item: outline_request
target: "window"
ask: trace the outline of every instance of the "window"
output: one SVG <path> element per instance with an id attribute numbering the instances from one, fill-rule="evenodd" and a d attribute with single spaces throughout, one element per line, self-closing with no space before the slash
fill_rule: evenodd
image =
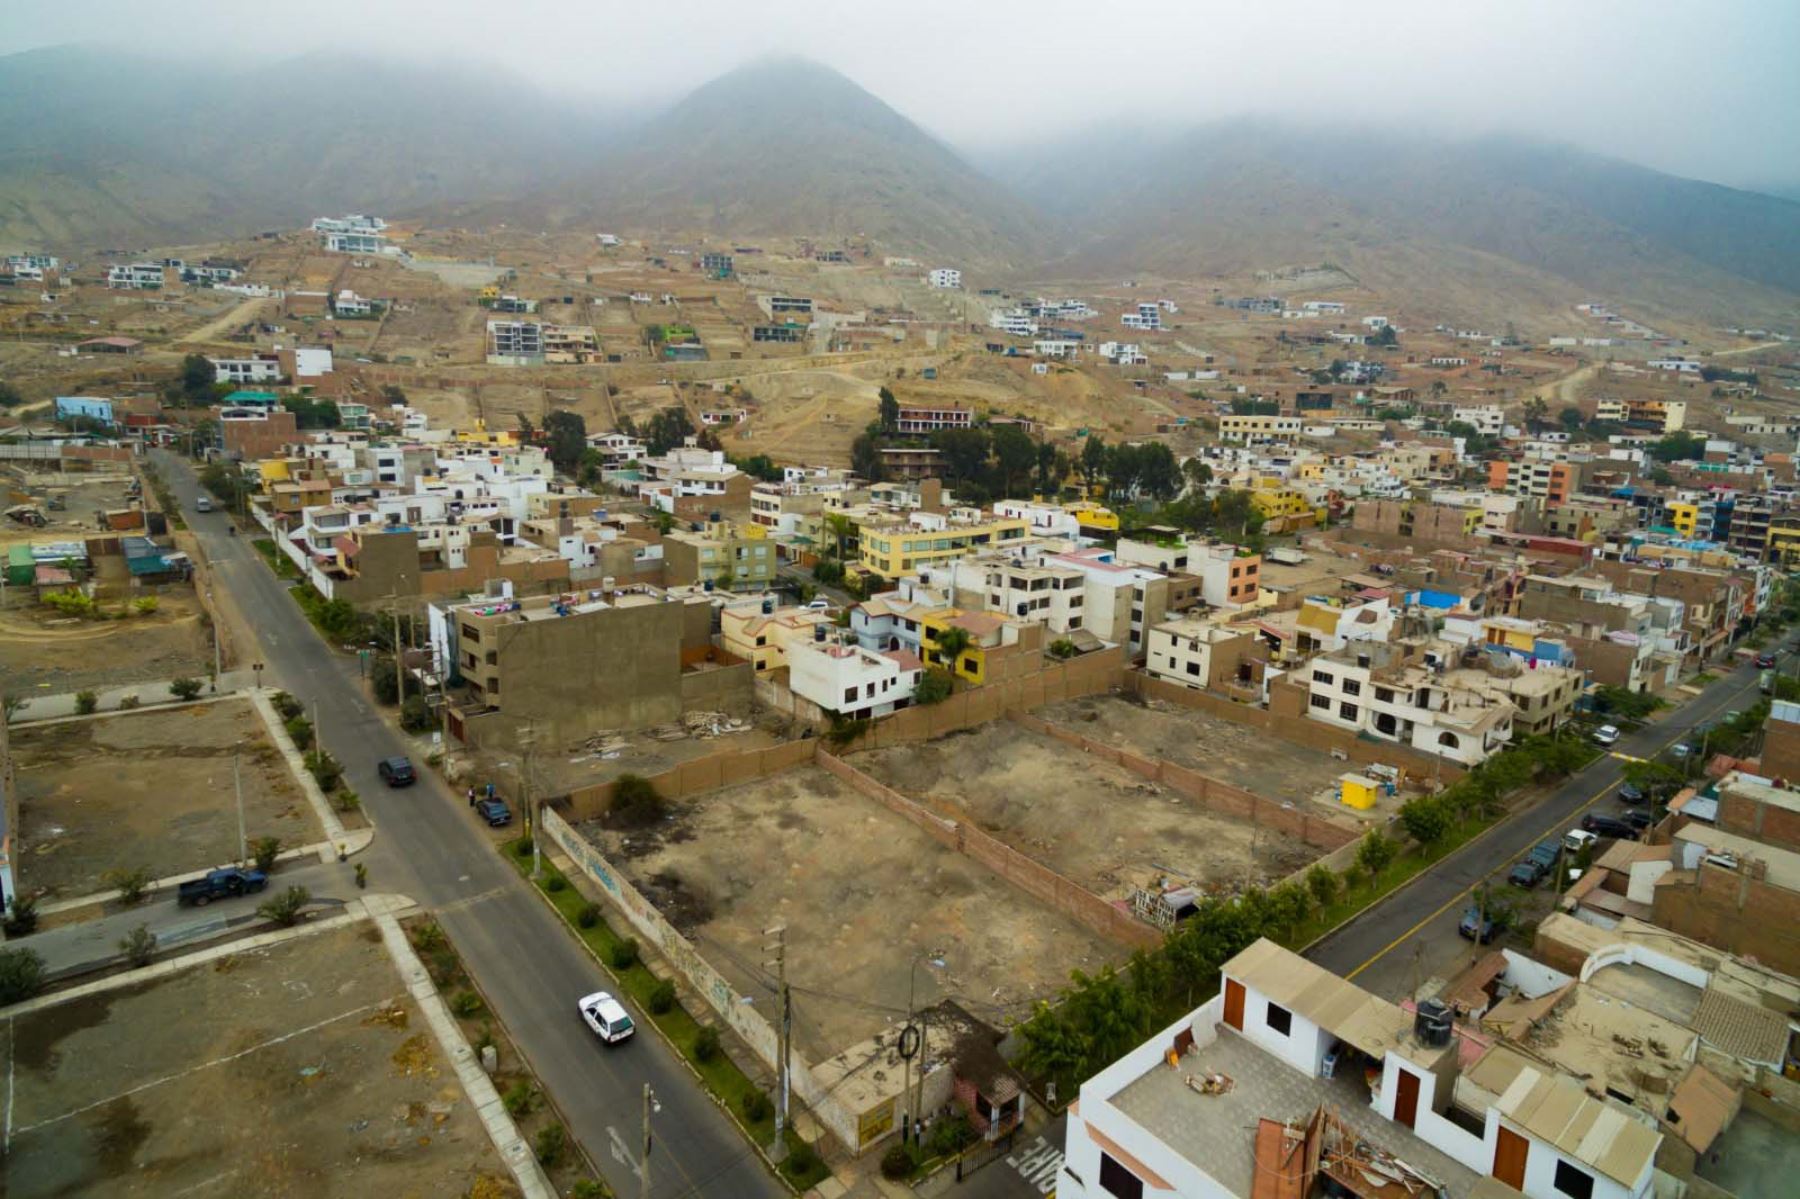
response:
<path id="1" fill-rule="evenodd" d="M 1329 686 L 1333 685 L 1335 681 L 1334 676 L 1325 671 L 1319 670 L 1314 670 L 1312 677 L 1314 681 Z"/>
<path id="2" fill-rule="evenodd" d="M 1353 721 L 1357 719 L 1359 710 L 1357 705 L 1345 702 L 1339 705 L 1338 713 L 1340 717 L 1345 720 Z"/>
<path id="3" fill-rule="evenodd" d="M 1381 687 L 1375 688 L 1375 697 L 1379 702 L 1389 703 L 1393 702 L 1395 694 L 1391 688 Z"/>
<path id="4" fill-rule="evenodd" d="M 1103 1150 L 1101 1155 L 1099 1175 L 1099 1184 L 1102 1192 L 1120 1199 L 1142 1199 L 1144 1188 L 1143 1181 Z"/>
<path id="5" fill-rule="evenodd" d="M 1460 748 L 1460 742 L 1458 738 L 1454 733 L 1448 732 L 1444 732 L 1439 735 L 1438 742 L 1441 745 L 1453 749 Z"/>
<path id="6" fill-rule="evenodd" d="M 1200 673 L 1199 663 L 1190 661 L 1187 665 L 1187 673 L 1192 676 L 1198 677 Z"/>
<path id="7" fill-rule="evenodd" d="M 1328 697 L 1320 695 L 1316 695 L 1311 697 L 1310 703 L 1312 708 L 1328 710 L 1330 706 L 1330 701 Z"/>
<path id="8" fill-rule="evenodd" d="M 1553 1182 L 1554 1187 L 1557 1191 L 1574 1199 L 1591 1199 L 1594 1181 L 1591 1175 L 1559 1158 L 1556 1165 Z"/>
<path id="9" fill-rule="evenodd" d="M 1346 678 L 1342 684 L 1342 690 L 1344 694 L 1354 696 L 1360 694 L 1361 686 L 1360 682 L 1354 679 Z"/>
<path id="10" fill-rule="evenodd" d="M 857 697 L 857 688 L 853 686 L 845 689 L 844 698 L 844 702 L 854 702 Z"/>
<path id="11" fill-rule="evenodd" d="M 1271 1003 L 1267 1005 L 1266 1023 L 1270 1030 L 1285 1036 L 1291 1033 L 1291 1014 L 1289 1010 Z"/>

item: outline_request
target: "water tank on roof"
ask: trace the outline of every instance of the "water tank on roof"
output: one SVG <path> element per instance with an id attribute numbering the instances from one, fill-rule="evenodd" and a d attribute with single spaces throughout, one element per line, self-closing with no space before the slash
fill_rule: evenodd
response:
<path id="1" fill-rule="evenodd" d="M 761 610 L 764 615 L 772 614 L 774 607 L 774 603 L 772 598 L 763 598 L 761 605 Z"/>
<path id="2" fill-rule="evenodd" d="M 1420 1003 L 1415 1014 L 1414 1035 L 1421 1044 L 1430 1047 L 1441 1047 L 1449 1044 L 1453 1029 L 1452 1017 L 1449 1007 L 1435 998 Z"/>
<path id="3" fill-rule="evenodd" d="M 822 643 L 827 639 L 827 625 L 820 623 L 813 626 L 815 642 Z"/>

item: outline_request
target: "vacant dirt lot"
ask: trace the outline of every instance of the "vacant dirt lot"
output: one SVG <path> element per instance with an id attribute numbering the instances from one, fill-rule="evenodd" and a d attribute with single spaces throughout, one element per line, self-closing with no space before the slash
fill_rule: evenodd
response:
<path id="1" fill-rule="evenodd" d="M 1068 727 L 1091 739 L 1190 768 L 1272 800 L 1296 803 L 1309 799 L 1339 814 L 1354 814 L 1338 802 L 1336 780 L 1352 766 L 1326 752 L 1272 738 L 1260 731 L 1204 712 L 1105 694 L 1074 700 L 1037 711 L 1038 717 Z"/>
<path id="2" fill-rule="evenodd" d="M 510 1178 L 371 926 L 304 937 L 204 965 L 154 982 L 61 1004 L 17 1019 L 0 1053 L 8 1054 L 10 1153 L 3 1159 L 4 1191 L 14 1199 L 91 1194 L 126 1196 L 435 1196 L 468 1194 L 479 1176 Z M 514 1194 L 509 1180 L 485 1194 Z"/>
<path id="3" fill-rule="evenodd" d="M 76 541 L 105 532 L 97 512 L 127 508 L 131 477 L 121 464 L 118 472 L 92 478 L 46 473 L 10 466 L 0 469 L 0 509 L 26 503 L 40 508 L 49 523 L 41 528 L 6 519 L 0 519 L 0 544 Z M 49 508 L 52 499 L 63 503 L 62 509 Z"/>
<path id="4" fill-rule="evenodd" d="M 1104 898 L 1122 898 L 1154 877 L 1169 874 L 1219 889 L 1281 878 L 1318 856 L 1301 843 L 1255 832 L 1250 824 L 1209 813 L 1190 801 L 1126 771 L 1004 720 L 933 742 L 857 754 L 852 763 L 895 789 L 972 823 Z"/>
<path id="5" fill-rule="evenodd" d="M 157 878 L 234 860 L 239 849 L 233 774 L 234 750 L 241 746 L 241 775 L 247 837 L 277 836 L 289 847 L 316 842 L 323 836 L 310 806 L 247 700 L 229 698 L 208 704 L 36 726 L 15 726 L 12 736 L 21 805 L 20 866 L 24 887 L 67 898 L 103 890 L 101 875 L 112 869 L 147 866 Z"/>
<path id="6" fill-rule="evenodd" d="M 647 833 L 620 834 L 589 823 L 583 830 L 743 994 L 769 1005 L 765 929 L 787 925 L 789 978 L 795 989 L 796 1038 L 810 1056 L 825 1057 L 877 1033 L 907 1003 L 910 965 L 921 954 L 941 953 L 946 967 L 917 970 L 920 1003 L 953 996 L 978 1014 L 996 1019 L 1026 1014 L 1032 1000 L 1052 995 L 1073 968 L 1091 970 L 1123 956 L 1123 951 L 1050 910 L 816 768 L 808 767 L 672 805 L 675 816 Z"/>
<path id="7" fill-rule="evenodd" d="M 52 609 L 36 604 L 28 592 L 11 590 L 0 614 L 0 679 L 6 692 L 28 700 L 35 694 L 49 695 L 184 677 L 204 678 L 214 662 L 210 635 L 191 585 L 173 584 L 143 589 L 157 598 L 156 612 L 146 615 L 133 612 L 121 620 L 87 620 L 60 616 Z M 101 605 L 111 611 L 127 606 L 130 601 L 106 599 Z"/>

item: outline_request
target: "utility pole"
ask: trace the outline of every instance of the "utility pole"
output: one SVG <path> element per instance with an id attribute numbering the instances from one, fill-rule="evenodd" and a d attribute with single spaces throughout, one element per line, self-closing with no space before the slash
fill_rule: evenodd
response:
<path id="1" fill-rule="evenodd" d="M 772 1160 L 778 1163 L 786 1157 L 785 1131 L 788 1116 L 790 1088 L 791 1022 L 791 996 L 785 973 L 785 926 L 778 926 L 764 932 L 775 937 L 773 944 L 764 947 L 774 951 L 775 957 L 764 965 L 773 965 L 777 970 L 779 1002 L 777 1085 L 774 1124 L 774 1138 L 770 1151 Z"/>
<path id="2" fill-rule="evenodd" d="M 397 599 L 393 611 L 393 643 L 395 662 L 396 686 L 396 704 L 403 706 L 405 701 L 404 670 L 403 664 L 405 649 L 401 642 L 399 613 Z"/>
<path id="3" fill-rule="evenodd" d="M 248 862 L 246 826 L 241 779 L 241 741 L 234 749 L 234 784 L 240 853 L 240 862 Z"/>
<path id="4" fill-rule="evenodd" d="M 651 1183 L 650 1160 L 653 1142 L 652 1138 L 651 1117 L 654 1111 L 659 1111 L 660 1107 L 649 1084 L 645 1083 L 643 1087 L 641 1160 L 639 1169 L 640 1179 L 640 1199 L 649 1199 Z"/>

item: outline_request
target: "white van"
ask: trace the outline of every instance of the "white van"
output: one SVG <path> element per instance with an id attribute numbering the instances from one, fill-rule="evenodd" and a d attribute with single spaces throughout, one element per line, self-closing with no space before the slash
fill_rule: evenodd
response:
<path id="1" fill-rule="evenodd" d="M 1582 849 L 1593 845 L 1599 839 L 1596 834 L 1583 829 L 1570 829 L 1563 838 L 1563 846 L 1566 852 L 1572 856 L 1580 853 Z"/>
<path id="2" fill-rule="evenodd" d="M 208 513 L 213 511 L 213 504 L 210 497 L 204 494 L 197 497 L 194 506 L 196 512 L 203 513 Z"/>

